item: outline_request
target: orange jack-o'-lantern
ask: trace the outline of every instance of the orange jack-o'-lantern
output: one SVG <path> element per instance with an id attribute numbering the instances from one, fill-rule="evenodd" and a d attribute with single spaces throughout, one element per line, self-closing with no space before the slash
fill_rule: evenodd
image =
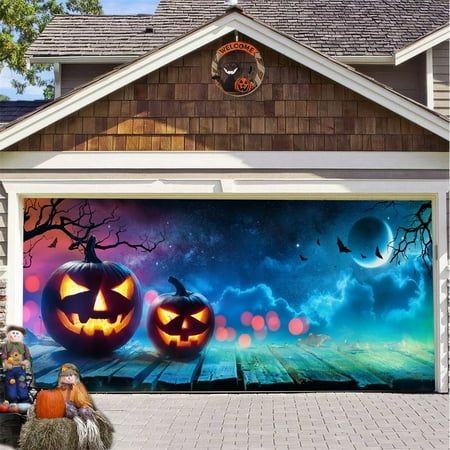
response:
<path id="1" fill-rule="evenodd" d="M 42 316 L 48 332 L 53 339 L 68 349 L 77 352 L 95 354 L 107 354 L 126 343 L 136 331 L 140 321 L 143 305 L 140 286 L 136 277 L 126 266 L 113 262 L 102 262 L 95 254 L 95 238 L 91 236 L 86 247 L 84 261 L 73 261 L 60 266 L 51 276 L 44 289 L 41 302 Z"/>
<path id="2" fill-rule="evenodd" d="M 176 294 L 163 294 L 155 302 L 148 316 L 148 333 L 156 348 L 164 355 L 176 358 L 187 358 L 196 356 L 205 346 L 212 336 L 214 329 L 214 313 L 205 297 L 198 293 L 188 292 L 179 280 L 171 276 L 168 281 L 176 287 Z"/>
<path id="3" fill-rule="evenodd" d="M 235 91 L 242 93 L 250 92 L 254 87 L 252 83 L 247 77 L 243 76 L 244 77 L 239 77 L 235 82 Z"/>

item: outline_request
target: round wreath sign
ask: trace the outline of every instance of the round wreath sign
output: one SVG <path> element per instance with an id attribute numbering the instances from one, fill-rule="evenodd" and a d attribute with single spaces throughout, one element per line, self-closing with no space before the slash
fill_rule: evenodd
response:
<path id="1" fill-rule="evenodd" d="M 225 44 L 217 50 L 213 59 L 211 68 L 212 78 L 220 89 L 227 94 L 233 96 L 244 96 L 253 92 L 261 85 L 265 71 L 263 60 L 259 51 L 256 47 L 249 43 L 238 41 Z"/>

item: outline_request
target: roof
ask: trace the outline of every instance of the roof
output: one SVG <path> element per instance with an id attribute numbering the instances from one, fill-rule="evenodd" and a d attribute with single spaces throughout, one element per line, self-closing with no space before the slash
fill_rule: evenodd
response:
<path id="1" fill-rule="evenodd" d="M 25 117 L 9 124 L 0 133 L 0 150 L 4 149 L 94 102 L 196 50 L 236 31 L 262 44 L 272 48 L 289 58 L 344 86 L 405 118 L 448 141 L 448 121 L 444 117 L 420 104 L 401 95 L 350 67 L 298 42 L 243 13 L 238 8 L 232 8 L 227 13 L 148 54 L 99 77 L 91 82 L 66 94 Z"/>
<path id="2" fill-rule="evenodd" d="M 47 100 L 43 100 L 25 101 L 19 100 L 21 101 L 0 101 L 0 124 L 9 122 L 13 121 L 22 116 L 35 110 L 45 104 L 50 102 Z"/>
<path id="3" fill-rule="evenodd" d="M 447 0 L 399 0 L 393 1 L 365 0 L 240 0 L 239 6 L 246 13 L 294 39 L 332 56 L 376 56 L 389 55 L 446 23 L 449 17 Z M 154 16 L 56 16 L 27 51 L 32 58 L 43 56 L 80 56 L 87 55 L 110 56 L 114 55 L 139 56 L 195 28 L 224 13 L 227 7 L 224 0 L 161 0 Z M 145 28 L 153 26 L 153 33 L 146 33 Z"/>
<path id="4" fill-rule="evenodd" d="M 395 65 L 398 65 L 406 61 L 423 52 L 428 50 L 445 41 L 450 39 L 450 25 L 447 21 L 447 23 L 430 32 L 423 36 L 399 50 L 395 54 Z"/>

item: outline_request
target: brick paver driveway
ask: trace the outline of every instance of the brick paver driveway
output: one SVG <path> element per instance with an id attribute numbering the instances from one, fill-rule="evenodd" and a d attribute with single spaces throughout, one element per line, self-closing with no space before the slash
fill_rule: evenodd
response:
<path id="1" fill-rule="evenodd" d="M 105 412 L 116 427 L 114 450 L 167 449 L 319 449 L 403 449 L 407 450 L 424 449 L 448 450 L 448 395 L 366 393 L 358 393 L 220 394 L 205 394 L 95 395 L 97 406 Z"/>

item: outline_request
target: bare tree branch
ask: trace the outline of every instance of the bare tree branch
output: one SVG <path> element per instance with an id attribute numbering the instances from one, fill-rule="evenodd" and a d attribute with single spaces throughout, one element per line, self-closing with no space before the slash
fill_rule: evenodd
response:
<path id="1" fill-rule="evenodd" d="M 165 240 L 165 236 L 161 233 L 159 239 L 153 240 L 147 236 L 141 237 L 139 242 L 131 242 L 123 238 L 123 234 L 127 231 L 127 227 L 120 223 L 121 218 L 117 213 L 117 208 L 113 208 L 109 215 L 98 217 L 99 215 L 88 200 L 84 200 L 71 205 L 64 199 L 52 199 L 44 203 L 36 199 L 27 199 L 24 208 L 24 243 L 30 243 L 24 252 L 24 267 L 30 267 L 32 262 L 32 252 L 35 247 L 43 238 L 48 231 L 58 231 L 69 237 L 72 242 L 68 250 L 75 250 L 84 251 L 90 236 L 95 233 L 104 236 L 99 238 L 94 248 L 104 250 L 124 245 L 143 252 L 152 252 Z"/>

